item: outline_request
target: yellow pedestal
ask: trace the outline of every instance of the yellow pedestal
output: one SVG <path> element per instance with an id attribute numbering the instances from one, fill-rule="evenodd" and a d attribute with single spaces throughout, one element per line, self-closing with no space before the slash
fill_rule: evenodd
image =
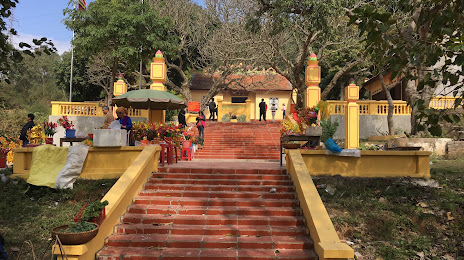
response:
<path id="1" fill-rule="evenodd" d="M 359 145 L 359 105 L 355 102 L 348 102 L 348 103 L 345 110 L 345 149 L 357 149 Z"/>
<path id="2" fill-rule="evenodd" d="M 154 82 L 154 83 L 150 85 L 150 89 L 161 91 L 166 91 L 166 88 L 164 84 L 159 82 Z"/>

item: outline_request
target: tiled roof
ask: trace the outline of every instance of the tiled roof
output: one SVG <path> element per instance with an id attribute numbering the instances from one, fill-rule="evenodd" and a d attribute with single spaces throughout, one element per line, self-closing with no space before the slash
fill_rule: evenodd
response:
<path id="1" fill-rule="evenodd" d="M 229 88 L 235 90 L 260 91 L 269 91 L 273 90 L 286 91 L 291 91 L 292 89 L 290 82 L 285 78 L 279 74 L 266 74 L 244 75 L 235 74 L 230 76 L 227 80 L 234 81 Z M 190 86 L 190 90 L 209 90 L 214 83 L 213 79 L 219 79 L 220 76 L 216 74 L 212 75 L 208 74 L 200 74 L 198 73 L 193 75 Z"/>

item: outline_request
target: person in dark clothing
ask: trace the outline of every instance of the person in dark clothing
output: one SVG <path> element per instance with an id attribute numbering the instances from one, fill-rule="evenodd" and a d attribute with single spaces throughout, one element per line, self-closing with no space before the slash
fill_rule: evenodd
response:
<path id="1" fill-rule="evenodd" d="M 210 114 L 209 119 L 214 121 L 215 119 L 215 113 L 217 116 L 217 107 L 215 101 L 214 103 L 214 99 L 213 97 L 209 104 L 208 107 L 209 105 Z"/>
<path id="2" fill-rule="evenodd" d="M 27 122 L 23 127 L 20 133 L 20 135 L 19 139 L 22 140 L 22 146 L 25 147 L 28 143 L 29 145 L 29 141 L 27 138 L 27 131 L 35 126 L 35 124 L 33 121 L 35 117 L 34 114 L 28 114 Z"/>
<path id="3" fill-rule="evenodd" d="M 182 127 L 182 128 L 186 127 L 185 109 L 183 108 L 181 108 L 178 115 L 178 119 L 179 125 L 183 126 Z"/>
<path id="4" fill-rule="evenodd" d="M 259 104 L 260 112 L 260 116 L 259 121 L 261 121 L 261 117 L 263 117 L 264 121 L 266 121 L 266 110 L 267 106 L 265 102 L 264 103 L 264 99 L 262 99 L 262 100 Z"/>
<path id="5" fill-rule="evenodd" d="M 1 235 L 0 233 L 0 260 L 6 260 L 8 259 L 8 255 L 5 250 L 4 248 L 5 244 L 5 240 L 4 239 Z"/>

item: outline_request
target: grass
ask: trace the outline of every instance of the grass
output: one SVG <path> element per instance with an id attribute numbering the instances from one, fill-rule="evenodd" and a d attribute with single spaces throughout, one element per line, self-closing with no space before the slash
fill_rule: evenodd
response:
<path id="1" fill-rule="evenodd" d="M 464 259 L 464 159 L 452 161 L 434 157 L 432 161 L 431 172 L 431 180 L 440 183 L 438 188 L 423 186 L 415 184 L 416 179 L 406 178 L 347 178 L 339 176 L 329 177 L 314 177 L 315 184 L 325 188 L 323 184 L 332 186 L 336 191 L 332 196 L 322 188 L 317 188 L 341 239 L 347 240 L 351 244 L 355 251 L 360 253 L 364 259 Z"/>
<path id="2" fill-rule="evenodd" d="M 117 180 L 78 180 L 74 185 L 74 189 L 70 190 L 58 190 L 42 187 L 30 187 L 25 181 L 18 179 L 9 179 L 6 183 L 0 182 L 0 232 L 6 241 L 6 250 L 9 255 L 9 259 L 16 259 L 24 242 L 28 240 L 32 242 L 37 259 L 46 259 L 51 257 L 51 249 L 52 243 L 50 231 L 53 227 L 69 223 L 82 206 L 86 203 L 91 201 L 100 200 Z M 21 255 L 21 259 L 33 259 L 30 247 L 25 245 Z M 4 169 L 0 174 L 11 175 L 11 169 Z"/>

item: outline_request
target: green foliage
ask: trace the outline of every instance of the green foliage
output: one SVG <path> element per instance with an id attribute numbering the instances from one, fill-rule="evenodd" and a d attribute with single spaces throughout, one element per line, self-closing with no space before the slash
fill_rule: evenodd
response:
<path id="1" fill-rule="evenodd" d="M 247 122 L 247 120 L 246 115 L 240 115 L 237 119 L 238 122 Z"/>
<path id="2" fill-rule="evenodd" d="M 15 63 L 20 63 L 24 59 L 24 55 L 34 56 L 37 55 L 39 56 L 43 53 L 50 55 L 52 53 L 56 51 L 56 49 L 51 41 L 49 41 L 44 36 L 40 39 L 33 39 L 33 45 L 22 42 L 18 43 L 21 50 L 18 50 L 10 44 L 10 35 L 17 35 L 17 31 L 13 28 L 9 28 L 4 20 L 10 18 L 12 11 L 11 9 L 15 8 L 19 0 L 0 0 L 1 9 L 0 10 L 0 54 L 0 80 L 10 83 L 11 81 L 8 76 L 12 75 L 11 70 Z M 35 49 L 41 47 L 43 47 L 38 50 Z"/>
<path id="3" fill-rule="evenodd" d="M 367 45 L 367 50 L 379 63 L 381 67 L 388 66 L 392 72 L 392 78 L 400 75 L 407 80 L 416 81 L 417 85 L 415 90 L 408 89 L 409 102 L 413 109 L 413 115 L 418 117 L 417 123 L 421 124 L 417 130 L 428 130 L 434 135 L 441 135 L 441 131 L 438 118 L 427 112 L 428 106 L 424 101 L 428 102 L 430 95 L 440 83 L 451 86 L 445 92 L 452 93 L 456 96 L 462 97 L 463 82 L 458 82 L 462 72 L 454 68 L 464 65 L 464 38 L 463 34 L 464 22 L 464 6 L 461 0 L 442 1 L 423 1 L 401 0 L 402 1 L 384 2 L 380 1 L 354 9 L 349 24 L 357 23 L 361 35 L 365 35 L 365 41 Z M 458 102 L 457 106 L 462 107 L 462 103 Z M 416 125 L 412 125 L 414 134 Z"/>
<path id="4" fill-rule="evenodd" d="M 331 138 L 333 139 L 334 135 L 336 132 L 339 125 L 338 121 L 331 121 L 330 116 L 328 119 L 320 121 L 320 124 L 322 128 L 322 132 L 321 141 L 324 142 Z"/>
<path id="5" fill-rule="evenodd" d="M 70 223 L 68 227 L 64 232 L 69 233 L 77 233 L 90 231 L 96 228 L 98 226 L 94 223 L 92 223 L 84 221 L 78 221 L 80 222 L 76 222 Z"/>
<path id="6" fill-rule="evenodd" d="M 227 112 L 222 118 L 222 122 L 230 122 L 230 116 Z"/>
<path id="7" fill-rule="evenodd" d="M 95 201 L 90 203 L 86 206 L 82 216 L 82 221 L 88 221 L 99 216 L 101 212 L 105 207 L 107 204 L 108 206 L 108 201 L 106 200 L 102 202 L 100 201 Z"/>
<path id="8" fill-rule="evenodd" d="M 165 55 L 171 50 L 177 39 L 172 35 L 168 34 L 168 29 L 172 24 L 168 17 L 159 15 L 156 11 L 150 8 L 148 4 L 137 0 L 114 0 L 110 1 L 104 0 L 97 0 L 88 4 L 87 10 L 83 12 L 74 8 L 71 6 L 63 11 L 68 15 L 64 22 L 69 29 L 74 30 L 76 35 L 73 43 L 76 49 L 77 55 L 82 55 L 86 57 L 92 56 L 98 53 L 106 52 L 110 54 L 113 60 L 108 62 L 112 63 L 116 60 L 124 61 L 128 67 L 136 71 L 141 57 L 143 57 L 146 64 L 158 49 L 162 50 Z"/>
<path id="9" fill-rule="evenodd" d="M 102 94 L 102 88 L 93 84 L 89 82 L 89 78 L 86 72 L 86 67 L 89 62 L 89 59 L 80 55 L 75 55 L 74 58 L 73 70 L 72 101 L 75 102 L 92 101 L 96 101 L 104 97 Z M 71 70 L 71 52 L 64 52 L 61 56 L 58 62 L 55 63 L 53 67 L 55 75 L 54 79 L 56 83 L 61 90 L 66 93 L 66 97 L 69 97 L 70 74 Z"/>

